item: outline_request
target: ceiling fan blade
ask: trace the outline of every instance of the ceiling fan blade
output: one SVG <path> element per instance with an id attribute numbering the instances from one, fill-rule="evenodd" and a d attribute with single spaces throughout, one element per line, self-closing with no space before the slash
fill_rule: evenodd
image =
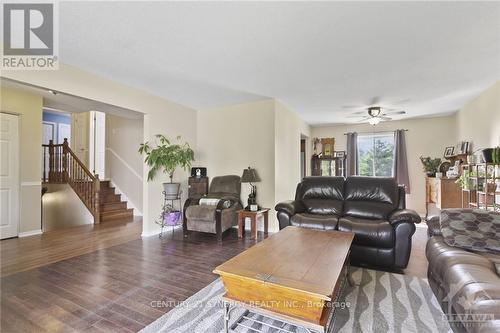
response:
<path id="1" fill-rule="evenodd" d="M 349 114 L 351 115 L 366 114 L 366 111 L 356 111 L 358 112 L 353 112 Z"/>
<path id="2" fill-rule="evenodd" d="M 383 114 L 385 115 L 395 115 L 402 114 L 406 114 L 406 111 L 393 111 L 391 112 L 387 112 Z"/>
<path id="3" fill-rule="evenodd" d="M 346 109 L 360 109 L 364 107 L 365 106 L 357 105 L 345 105 L 341 106 L 341 108 Z"/>
<path id="4" fill-rule="evenodd" d="M 385 121 L 392 120 L 392 118 L 384 116 L 383 116 L 379 117 L 379 118 Z"/>

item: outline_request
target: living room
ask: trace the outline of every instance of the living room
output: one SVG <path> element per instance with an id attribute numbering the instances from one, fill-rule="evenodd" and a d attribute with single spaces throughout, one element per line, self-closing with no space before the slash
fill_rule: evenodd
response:
<path id="1" fill-rule="evenodd" d="M 172 332 L 439 331 L 496 332 L 500 326 L 498 233 L 500 202 L 499 162 L 500 128 L 500 4 L 496 2 L 207 2 L 46 2 L 50 7 L 29 7 L 27 3 L 2 3 L 9 43 L 2 54 L 1 92 L 3 168 L 17 172 L 2 172 L 2 187 L 9 195 L 2 196 L 2 280 L 1 331 L 117 331 Z M 82 102 L 85 112 L 106 112 L 106 148 L 118 169 L 99 178 L 72 143 L 44 147 L 42 115 L 51 100 L 70 107 Z M 72 214 L 72 226 L 54 231 L 40 228 L 48 198 L 42 190 L 59 182 L 66 185 L 89 222 L 80 223 L 81 215 Z M 51 24 L 51 41 L 47 41 L 46 25 L 32 29 L 27 42 L 14 46 L 19 11 L 32 11 Z M 104 209 L 131 208 L 140 213 L 132 219 L 101 220 Z M 53 53 L 15 53 L 35 35 Z M 42 159 L 42 149 L 61 152 Z M 64 203 L 58 211 L 77 212 Z M 25 64 L 38 57 L 35 69 Z M 103 204 L 104 196 L 119 200 Z"/>

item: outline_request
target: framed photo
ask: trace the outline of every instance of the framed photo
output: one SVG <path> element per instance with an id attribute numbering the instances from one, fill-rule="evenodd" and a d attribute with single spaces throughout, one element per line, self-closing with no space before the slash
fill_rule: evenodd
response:
<path id="1" fill-rule="evenodd" d="M 452 146 L 448 147 L 445 148 L 444 157 L 446 158 L 450 157 L 454 155 L 454 147 Z"/>
<path id="2" fill-rule="evenodd" d="M 334 153 L 334 157 L 343 158 L 345 157 L 345 151 L 335 151 Z"/>
<path id="3" fill-rule="evenodd" d="M 324 156 L 333 156 L 335 140 L 334 138 L 322 138 L 321 140 L 322 148 L 322 152 Z"/>

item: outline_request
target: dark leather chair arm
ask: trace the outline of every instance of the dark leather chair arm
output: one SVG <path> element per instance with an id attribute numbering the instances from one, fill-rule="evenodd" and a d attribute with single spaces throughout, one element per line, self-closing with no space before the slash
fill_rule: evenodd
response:
<path id="1" fill-rule="evenodd" d="M 275 210 L 278 212 L 284 212 L 290 216 L 295 215 L 293 214 L 299 213 L 304 211 L 303 205 L 300 202 L 292 200 L 288 200 L 288 201 L 281 202 L 279 203 L 275 206 Z"/>
<path id="2" fill-rule="evenodd" d="M 391 224 L 392 225 L 397 224 L 403 222 L 407 222 L 416 224 L 421 222 L 421 219 L 417 212 L 413 210 L 409 209 L 405 209 L 401 210 L 397 210 L 392 213 L 389 217 L 388 219 Z"/>

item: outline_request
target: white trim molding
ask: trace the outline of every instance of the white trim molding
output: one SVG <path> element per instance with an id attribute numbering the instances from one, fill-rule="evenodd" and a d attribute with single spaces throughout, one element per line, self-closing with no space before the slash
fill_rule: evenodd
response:
<path id="1" fill-rule="evenodd" d="M 41 181 L 29 181 L 25 182 L 21 182 L 20 186 L 40 186 L 42 185 Z"/>
<path id="2" fill-rule="evenodd" d="M 136 172 L 132 167 L 111 148 L 107 147 L 106 150 L 112 153 L 127 169 L 142 182 L 143 181 L 143 177 Z"/>
<path id="3" fill-rule="evenodd" d="M 33 236 L 42 234 L 44 232 L 40 229 L 36 230 L 33 230 L 24 232 L 20 232 L 18 235 L 19 238 Z"/>

